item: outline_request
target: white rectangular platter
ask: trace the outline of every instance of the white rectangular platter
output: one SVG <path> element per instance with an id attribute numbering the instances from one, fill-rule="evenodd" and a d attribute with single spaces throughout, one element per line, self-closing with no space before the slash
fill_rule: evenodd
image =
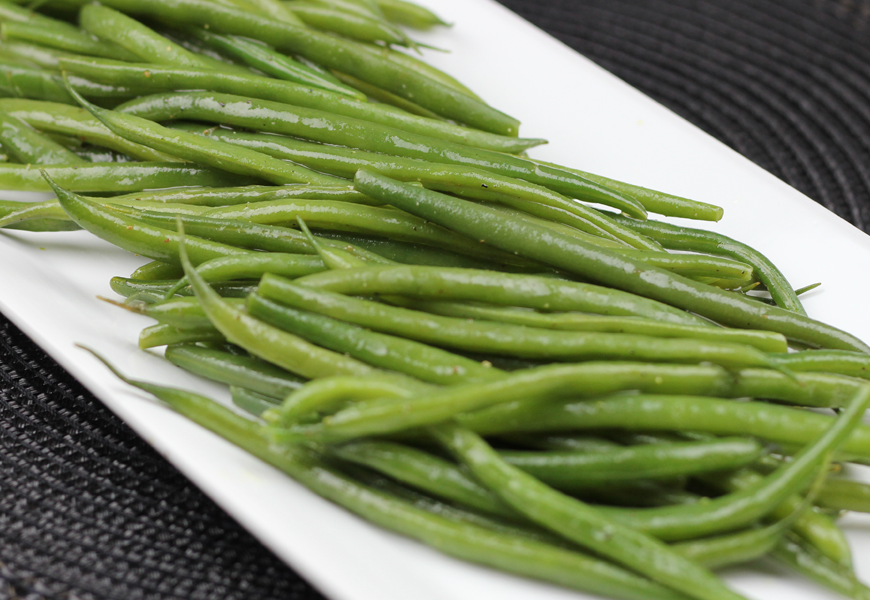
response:
<path id="1" fill-rule="evenodd" d="M 0 232 L 0 310 L 259 539 L 332 600 L 580 600 L 591 596 L 499 573 L 448 558 L 419 544 L 378 529 L 315 496 L 285 476 L 121 384 L 74 343 L 84 343 L 106 354 L 127 374 L 163 383 L 191 388 L 226 399 L 218 387 L 184 373 L 136 347 L 137 332 L 151 321 L 98 302 L 96 295 L 114 297 L 108 283 L 111 276 L 126 275 L 143 262 L 80 231 L 53 235 Z M 870 341 L 870 316 L 864 303 L 870 295 L 870 238 L 621 81 L 490 0 L 432 0 L 432 8 L 456 26 L 422 36 L 422 41 L 451 50 L 450 54 L 428 53 L 427 59 L 469 85 L 498 108 L 523 120 L 523 135 L 548 138 L 551 144 L 535 151 L 534 156 L 724 206 L 725 220 L 710 227 L 758 247 L 780 266 L 796 287 L 820 281 L 824 286 L 806 297 L 808 313 Z M 734 588 L 757 600 L 822 600 L 838 596 L 767 565 L 730 570 L 724 575 Z M 854 516 L 843 521 L 855 550 L 858 574 L 870 579 L 870 519 Z"/>

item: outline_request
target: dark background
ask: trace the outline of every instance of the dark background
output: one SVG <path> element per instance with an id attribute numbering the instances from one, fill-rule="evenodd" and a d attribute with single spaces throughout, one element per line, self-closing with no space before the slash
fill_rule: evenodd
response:
<path id="1" fill-rule="evenodd" d="M 0 598 L 247 599 L 318 599 L 322 597 L 253 539 L 0 315 Z M 870 227 L 870 174 L 867 167 L 870 136 L 870 2 L 834 0 L 597 0 L 553 1 L 503 0 L 504 4 L 659 101 L 865 231 Z"/>

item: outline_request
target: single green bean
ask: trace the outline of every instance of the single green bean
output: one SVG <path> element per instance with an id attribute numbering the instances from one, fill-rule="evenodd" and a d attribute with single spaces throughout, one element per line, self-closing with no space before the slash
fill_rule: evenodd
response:
<path id="1" fill-rule="evenodd" d="M 767 331 L 719 328 L 671 323 L 640 317 L 601 316 L 582 313 L 543 313 L 527 309 L 497 307 L 492 305 L 439 301 L 417 300 L 406 304 L 409 308 L 440 315 L 461 318 L 500 322 L 546 329 L 577 331 L 593 331 L 615 333 L 629 333 L 659 337 L 691 338 L 724 341 L 753 346 L 765 352 L 784 352 L 788 342 L 782 335 Z"/>
<path id="2" fill-rule="evenodd" d="M 117 294 L 129 298 L 148 298 L 148 302 L 158 302 L 163 300 L 167 292 L 175 286 L 178 280 L 141 280 L 119 277 L 113 277 L 110 281 L 110 286 Z M 223 298 L 244 298 L 257 288 L 254 284 L 234 282 L 218 283 L 211 287 Z M 193 290 L 189 287 L 178 289 L 176 293 L 183 296 L 193 296 Z"/>
<path id="3" fill-rule="evenodd" d="M 60 186 L 71 191 L 102 192 L 132 192 L 147 189 L 197 185 L 221 187 L 238 183 L 246 179 L 210 168 L 178 163 L 148 162 L 133 163 L 102 163 L 62 165 L 52 165 L 37 169 L 28 165 L 0 164 L 0 188 L 10 190 L 47 192 L 53 190 L 39 173 L 42 169 Z"/>
<path id="4" fill-rule="evenodd" d="M 418 29 L 428 29 L 434 26 L 447 26 L 448 24 L 432 12 L 425 8 L 413 3 L 402 0 L 377 0 L 377 3 L 384 15 L 389 21 Z"/>
<path id="5" fill-rule="evenodd" d="M 801 574 L 850 598 L 862 600 L 870 599 L 870 590 L 857 580 L 853 572 L 824 557 L 803 540 L 796 536 L 786 534 L 785 538 L 780 541 L 772 553 L 773 558 Z"/>
<path id="6" fill-rule="evenodd" d="M 304 381 L 291 373 L 255 357 L 234 355 L 192 344 L 183 344 L 166 347 L 165 358 L 175 365 L 209 379 L 230 385 L 242 387 L 271 397 L 282 398 L 303 385 Z"/>
<path id="7" fill-rule="evenodd" d="M 307 25 L 323 31 L 329 31 L 356 40 L 364 42 L 382 42 L 386 44 L 407 45 L 414 45 L 399 29 L 383 21 L 356 14 L 345 12 L 326 6 L 319 6 L 302 2 L 285 2 L 286 6 Z"/>
<path id="8" fill-rule="evenodd" d="M 547 403 L 514 402 L 458 417 L 464 425 L 484 435 L 497 435 L 509 432 L 532 432 L 596 430 L 609 428 L 631 431 L 677 431 L 694 430 L 720 435 L 749 435 L 779 443 L 803 446 L 830 425 L 832 417 L 806 410 L 760 402 L 738 402 L 716 398 L 694 396 L 690 394 L 665 396 L 649 394 L 640 394 L 631 397 L 621 396 L 599 398 L 593 401 L 575 399 Z M 870 457 L 870 427 L 860 426 L 840 449 L 848 455 Z M 712 373 L 707 373 L 708 383 L 696 387 L 711 392 L 718 388 L 720 395 L 738 397 L 742 390 L 731 388 Z"/>

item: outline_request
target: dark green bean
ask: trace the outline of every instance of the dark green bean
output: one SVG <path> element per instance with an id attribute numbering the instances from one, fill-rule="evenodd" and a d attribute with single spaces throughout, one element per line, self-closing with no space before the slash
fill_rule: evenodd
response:
<path id="1" fill-rule="evenodd" d="M 700 442 L 688 442 L 651 446 L 639 446 L 599 452 L 557 451 L 540 452 L 518 451 L 499 451 L 502 459 L 530 474 L 545 483 L 560 490 L 574 491 L 593 487 L 602 482 L 617 482 L 641 479 L 666 479 L 671 477 L 738 468 L 752 463 L 759 457 L 763 450 L 757 442 L 749 439 L 732 437 Z"/>

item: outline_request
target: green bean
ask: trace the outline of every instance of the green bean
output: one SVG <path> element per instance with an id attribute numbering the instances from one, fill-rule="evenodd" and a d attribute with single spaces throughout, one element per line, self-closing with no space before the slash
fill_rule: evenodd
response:
<path id="1" fill-rule="evenodd" d="M 831 417 L 810 411 L 758 402 L 735 402 L 731 400 L 694 396 L 690 394 L 665 396 L 649 394 L 640 394 L 635 396 L 618 396 L 579 401 L 575 399 L 548 403 L 514 402 L 459 417 L 460 423 L 484 435 L 496 435 L 508 432 L 580 431 L 612 428 L 633 431 L 667 431 L 694 430 L 720 435 L 749 435 L 779 443 L 798 445 L 806 444 L 831 423 Z M 717 390 L 720 395 L 739 397 L 743 390 L 732 388 L 713 372 L 703 372 L 704 367 L 693 367 L 691 372 L 694 376 L 706 378 L 707 383 L 696 386 L 709 393 Z M 848 455 L 870 456 L 870 428 L 858 427 L 840 450 Z"/>
<path id="2" fill-rule="evenodd" d="M 602 482 L 617 482 L 641 479 L 666 479 L 671 477 L 738 468 L 754 462 L 763 451 L 758 443 L 750 439 L 733 437 L 699 442 L 687 442 L 653 446 L 640 446 L 600 452 L 556 451 L 540 452 L 518 451 L 499 451 L 503 460 L 557 489 L 571 491 L 586 489 Z"/>
<path id="3" fill-rule="evenodd" d="M 533 540 L 518 538 L 467 523 L 459 524 L 358 483 L 323 463 L 308 450 L 300 448 L 279 448 L 271 445 L 259 426 L 200 395 L 128 379 L 115 372 L 126 382 L 155 395 L 178 412 L 285 472 L 320 495 L 385 528 L 424 542 L 451 556 L 573 588 L 627 600 L 685 600 L 685 597 L 612 565 L 569 550 Z"/>
<path id="4" fill-rule="evenodd" d="M 668 540 L 677 540 L 720 532 L 747 524 L 769 513 L 801 487 L 818 468 L 820 459 L 837 447 L 850 435 L 870 401 L 870 386 L 862 386 L 841 418 L 836 420 L 825 433 L 795 456 L 792 462 L 784 465 L 772 474 L 755 484 L 740 490 L 703 503 L 674 507 L 662 507 L 631 511 L 601 507 L 601 511 L 626 525 Z"/>
<path id="5" fill-rule="evenodd" d="M 258 417 L 271 408 L 274 407 L 277 401 L 272 398 L 247 389 L 234 386 L 230 386 L 230 391 L 233 404 L 253 416 Z"/>
<path id="6" fill-rule="evenodd" d="M 419 382 L 401 375 L 381 372 L 373 375 L 336 376 L 326 377 L 312 381 L 286 397 L 280 406 L 273 408 L 262 415 L 265 421 L 272 423 L 300 423 L 313 414 L 333 412 L 350 402 L 358 402 L 373 399 L 411 398 L 415 394 L 422 393 L 432 388 L 430 384 Z"/>
<path id="7" fill-rule="evenodd" d="M 361 49 L 379 55 L 399 64 L 416 71 L 473 98 L 480 99 L 480 97 L 467 87 L 453 77 L 421 60 L 403 52 L 388 47 L 370 44 L 357 43 L 356 46 Z"/>
<path id="8" fill-rule="evenodd" d="M 286 2 L 285 5 L 306 24 L 320 30 L 333 32 L 353 39 L 365 42 L 383 42 L 387 44 L 408 45 L 413 45 L 401 31 L 388 23 L 361 15 L 345 12 L 328 7 L 314 5 L 303 2 Z"/>
<path id="9" fill-rule="evenodd" d="M 178 328 L 164 324 L 157 324 L 145 328 L 140 332 L 138 344 L 141 350 L 162 346 L 166 346 L 178 344 L 201 342 L 222 342 L 226 339 L 218 330 L 211 326 L 203 327 L 192 327 Z"/>
<path id="10" fill-rule="evenodd" d="M 138 268 L 131 273 L 130 278 L 133 279 L 155 280 L 166 279 L 177 279 L 183 276 L 183 269 L 178 265 L 167 263 L 160 261 L 152 261 Z"/>
<path id="11" fill-rule="evenodd" d="M 851 550 L 843 532 L 826 515 L 811 511 L 805 511 L 796 519 L 792 526 L 793 531 L 810 542 L 813 546 L 825 556 L 844 566 L 851 568 L 852 562 Z M 763 483 L 763 477 L 752 469 L 740 469 L 724 476 L 703 476 L 702 480 L 728 492 L 750 489 Z M 801 504 L 801 499 L 794 495 L 785 500 L 770 513 L 773 518 L 781 519 L 798 510 Z"/>
<path id="12" fill-rule="evenodd" d="M 266 253 L 254 253 L 249 255 L 221 257 L 198 264 L 197 269 L 201 277 L 207 282 L 226 281 L 236 279 L 256 279 L 267 273 L 277 274 L 284 277 L 293 278 L 323 271 L 327 268 L 319 257 L 273 252 Z M 176 285 L 177 290 L 189 284 L 187 277 L 182 277 Z"/>
<path id="13" fill-rule="evenodd" d="M 298 231 L 284 227 L 270 226 L 202 216 L 181 215 L 179 218 L 190 233 L 204 238 L 238 247 L 296 254 L 314 254 L 315 250 L 311 246 L 305 235 Z M 357 247 L 344 241 L 318 238 L 322 244 L 351 251 L 362 260 L 374 264 L 392 264 L 387 259 L 383 259 L 379 255 Z M 170 215 L 148 211 L 137 214 L 143 221 L 158 226 L 174 226 L 176 219 Z"/>
<path id="14" fill-rule="evenodd" d="M 48 184 L 55 193 L 61 206 L 71 219 L 95 235 L 126 250 L 152 259 L 175 264 L 179 263 L 179 235 L 173 231 L 149 226 L 137 220 L 118 213 L 110 208 L 99 204 L 64 189 L 52 180 L 47 171 L 42 171 Z M 196 265 L 212 258 L 243 254 L 248 251 L 203 239 L 192 237 L 187 240 L 190 256 Z"/>
<path id="15" fill-rule="evenodd" d="M 5 150 L 14 157 L 16 161 L 27 164 L 73 164 L 77 162 L 85 162 L 69 150 L 43 135 L 36 132 L 26 124 L 12 115 L 0 111 L 0 142 Z"/>
<path id="16" fill-rule="evenodd" d="M 340 180 L 273 158 L 258 152 L 239 148 L 182 131 L 170 130 L 150 121 L 118 112 L 101 109 L 89 103 L 72 91 L 77 101 L 109 129 L 115 133 L 130 140 L 178 157 L 238 174 L 262 178 L 278 184 L 293 183 L 334 184 Z"/>
<path id="17" fill-rule="evenodd" d="M 646 317 L 672 323 L 709 326 L 708 322 L 687 313 L 660 303 L 615 290 L 593 285 L 538 276 L 490 272 L 480 270 L 401 266 L 390 266 L 342 271 L 331 271 L 301 278 L 296 283 L 314 289 L 349 295 L 394 295 L 451 300 L 485 301 L 503 305 L 523 307 L 549 311 L 575 311 L 606 315 Z"/>
<path id="18" fill-rule="evenodd" d="M 331 375 L 365 375 L 375 372 L 373 368 L 356 360 L 321 348 L 298 337 L 266 324 L 250 316 L 243 311 L 226 302 L 198 275 L 188 259 L 185 243 L 179 247 L 180 258 L 186 274 L 191 283 L 197 298 L 214 326 L 231 342 L 245 349 L 253 355 L 306 378 L 314 378 Z"/>
<path id="19" fill-rule="evenodd" d="M 192 53 L 137 21 L 111 8 L 97 4 L 88 4 L 81 9 L 79 16 L 80 25 L 86 31 L 102 39 L 110 41 L 124 48 L 135 55 L 136 59 L 152 63 L 203 69 L 217 69 L 247 73 L 246 69 L 217 61 L 206 56 Z"/>
<path id="20" fill-rule="evenodd" d="M 150 298 L 164 299 L 166 292 L 173 288 L 178 280 L 141 280 L 118 277 L 113 277 L 110 281 L 110 287 L 118 294 L 127 298 L 144 295 Z M 257 285 L 241 282 L 232 282 L 228 283 L 217 283 L 211 287 L 223 298 L 244 298 L 255 289 Z M 188 287 L 180 289 L 176 293 L 185 296 L 193 296 L 193 290 Z"/>
<path id="21" fill-rule="evenodd" d="M 284 370 L 254 357 L 246 356 L 239 356 L 190 344 L 170 345 L 165 352 L 165 358 L 175 365 L 209 379 L 230 385 L 242 387 L 271 397 L 282 398 L 302 386 L 303 380 Z"/>
<path id="22" fill-rule="evenodd" d="M 312 227 L 325 230 L 377 235 L 400 241 L 429 245 L 485 260 L 527 267 L 535 264 L 506 253 L 491 249 L 474 241 L 430 224 L 424 220 L 389 207 L 375 207 L 343 201 L 291 199 L 259 202 L 255 204 L 215 208 L 203 214 L 204 217 L 239 220 L 268 225 L 279 224 L 294 224 L 297 217 L 302 217 Z"/>
<path id="23" fill-rule="evenodd" d="M 568 170 L 602 185 L 620 192 L 639 201 L 650 212 L 666 216 L 709 221 L 720 221 L 724 213 L 722 208 L 714 205 L 681 197 L 631 184 L 572 168 L 563 167 L 542 161 L 535 162 Z"/>
<path id="24" fill-rule="evenodd" d="M 870 361 L 866 355 L 847 351 L 825 350 L 807 350 L 792 354 L 778 354 L 773 357 L 776 362 L 792 370 L 800 372 L 822 372 L 835 373 L 865 379 L 870 378 Z"/>
<path id="25" fill-rule="evenodd" d="M 337 71 L 332 71 L 333 75 L 343 84 L 353 88 L 364 94 L 373 104 L 378 104 L 385 105 L 409 114 L 429 119 L 447 121 L 437 113 L 402 97 L 344 73 Z"/>
<path id="26" fill-rule="evenodd" d="M 765 365 L 769 363 L 767 357 L 755 348 L 727 343 L 688 339 L 655 338 L 629 334 L 612 334 L 592 332 L 572 332 L 538 329 L 494 322 L 471 321 L 439 316 L 312 289 L 267 273 L 262 279 L 258 291 L 259 295 L 297 309 L 306 310 L 385 333 L 402 336 L 422 342 L 469 352 L 478 352 L 529 358 L 567 361 L 611 359 L 696 363 L 706 361 L 730 367 Z"/>
<path id="27" fill-rule="evenodd" d="M 22 39 L 36 42 L 44 46 L 65 50 L 71 53 L 111 57 L 122 60 L 134 59 L 135 55 L 114 44 L 96 41 L 73 25 L 15 6 L 8 2 L 4 2 L 0 8 L 0 21 L 2 21 L 2 34 L 4 39 Z"/>
<path id="28" fill-rule="evenodd" d="M 487 443 L 473 433 L 453 425 L 443 425 L 433 431 L 439 441 L 470 469 L 474 475 L 508 504 L 534 522 L 576 543 L 665 585 L 695 598 L 710 600 L 738 599 L 743 597 L 727 589 L 712 573 L 672 551 L 664 544 L 642 533 L 635 531 L 601 515 L 600 511 L 548 487 L 520 470 L 505 463 Z"/>
<path id="29" fill-rule="evenodd" d="M 175 296 L 157 303 L 150 303 L 128 299 L 123 303 L 97 296 L 102 300 L 135 313 L 144 315 L 154 319 L 162 324 L 170 325 L 179 329 L 190 328 L 202 328 L 211 326 L 211 322 L 206 315 L 199 302 L 195 297 L 187 296 L 183 297 Z M 235 305 L 240 308 L 244 307 L 244 300 L 240 298 L 224 299 L 229 303 Z"/>
<path id="30" fill-rule="evenodd" d="M 497 174 L 524 180 L 576 198 L 608 205 L 640 218 L 645 218 L 646 214 L 639 203 L 575 175 L 549 167 L 542 167 L 522 158 L 406 131 L 390 126 L 329 113 L 325 111 L 264 100 L 252 100 L 242 96 L 209 92 L 193 92 L 182 94 L 160 94 L 130 101 L 118 107 L 119 111 L 146 119 L 164 121 L 182 116 L 186 119 L 202 120 L 309 139 L 314 141 L 431 162 L 480 168 Z M 329 128 L 321 127 L 321 123 L 330 123 Z"/>
<path id="31" fill-rule="evenodd" d="M 523 268 L 481 260 L 433 247 L 402 242 L 380 237 L 355 235 L 344 233 L 322 231 L 318 233 L 321 243 L 325 240 L 337 242 L 374 253 L 393 264 L 399 263 L 411 265 L 432 266 L 456 268 L 481 269 L 514 272 L 524 272 Z"/>
<path id="32" fill-rule="evenodd" d="M 48 133 L 57 133 L 81 139 L 88 143 L 109 148 L 143 161 L 175 161 L 175 158 L 141 145 L 129 141 L 113 133 L 84 109 L 68 105 L 41 101 L 4 98 L 0 100 L 0 110 L 20 119 L 36 129 Z"/>
<path id="33" fill-rule="evenodd" d="M 227 6 L 234 6 L 248 10 L 253 6 L 257 11 L 264 15 L 280 21 L 300 26 L 304 25 L 301 20 L 297 17 L 278 0 L 218 0 L 223 4 Z"/>
<path id="34" fill-rule="evenodd" d="M 577 331 L 592 331 L 614 333 L 628 333 L 658 337 L 691 338 L 724 341 L 753 346 L 765 352 L 784 352 L 787 345 L 785 338 L 780 334 L 757 330 L 740 330 L 670 323 L 639 317 L 600 316 L 581 313 L 542 313 L 528 309 L 502 308 L 491 305 L 418 300 L 409 302 L 407 307 L 426 312 L 451 317 L 501 322 L 546 329 Z M 788 368 L 792 368 L 790 364 L 784 363 Z"/>
<path id="35" fill-rule="evenodd" d="M 20 222 L 5 226 L 4 229 L 9 229 L 34 232 L 53 232 L 74 231 L 82 228 L 70 220 L 50 219 L 31 219 L 29 220 Z"/>
<path id="36" fill-rule="evenodd" d="M 147 189 L 196 185 L 213 186 L 225 186 L 237 183 L 243 178 L 213 169 L 178 163 L 150 162 L 135 163 L 91 164 L 52 165 L 37 169 L 28 165 L 0 164 L 0 187 L 9 190 L 48 192 L 52 190 L 39 172 L 43 170 L 62 187 L 71 191 L 102 192 L 131 192 Z"/>
<path id="37" fill-rule="evenodd" d="M 476 482 L 453 463 L 424 451 L 404 445 L 383 441 L 361 441 L 330 448 L 329 452 L 346 461 L 365 466 L 387 475 L 405 484 L 425 491 L 434 496 L 493 515 L 515 520 L 520 518 L 519 514 L 486 488 Z"/>
<path id="38" fill-rule="evenodd" d="M 213 33 L 198 27 L 191 27 L 186 30 L 190 35 L 211 47 L 224 52 L 242 61 L 249 66 L 278 79 L 323 89 L 365 101 L 365 95 L 360 92 L 342 84 L 334 76 L 325 75 L 262 44 L 239 36 L 226 36 Z M 228 93 L 239 93 L 239 88 L 213 89 Z M 266 97 L 265 99 L 287 102 L 288 98 Z"/>
<path id="39" fill-rule="evenodd" d="M 821 555 L 808 544 L 796 536 L 786 534 L 785 538 L 776 546 L 772 553 L 773 558 L 807 577 L 843 594 L 848 597 L 863 600 L 870 598 L 870 590 L 856 579 L 855 574 Z"/>
<path id="40" fill-rule="evenodd" d="M 112 197 L 114 203 L 126 202 L 132 204 L 136 201 L 165 202 L 215 207 L 271 200 L 295 198 L 342 200 L 362 204 L 375 202 L 366 199 L 363 195 L 353 190 L 352 186 L 326 186 L 299 184 L 278 186 L 252 186 L 220 188 L 194 188 L 159 190 Z"/>
<path id="41" fill-rule="evenodd" d="M 74 154 L 88 162 L 95 163 L 119 163 L 134 162 L 132 158 L 128 156 L 109 149 L 94 147 L 73 149 Z"/>
<path id="42" fill-rule="evenodd" d="M 368 364 L 388 370 L 401 372 L 421 380 L 441 385 L 451 385 L 462 382 L 491 380 L 505 375 L 502 371 L 479 363 L 456 354 L 400 337 L 381 334 L 305 311 L 294 310 L 254 294 L 248 298 L 247 311 L 254 317 L 334 351 L 351 356 Z"/>
<path id="43" fill-rule="evenodd" d="M 0 92 L 4 96 L 15 98 L 23 98 L 54 102 L 65 104 L 75 104 L 74 99 L 65 88 L 62 78 L 55 73 L 38 68 L 30 68 L 8 63 L 0 63 Z M 85 95 L 94 98 L 129 98 L 139 95 L 139 92 L 127 88 L 104 84 L 100 84 L 73 75 L 70 79 L 70 85 Z"/>
<path id="44" fill-rule="evenodd" d="M 766 287 L 778 306 L 801 314 L 806 315 L 798 297 L 785 277 L 771 261 L 758 251 L 747 245 L 720 234 L 657 222 L 640 223 L 614 216 L 614 218 L 628 227 L 656 239 L 669 249 L 684 250 L 722 255 L 746 262 L 752 265 L 759 279 Z"/>
<path id="45" fill-rule="evenodd" d="M 426 8 L 417 5 L 403 0 L 377 0 L 377 3 L 384 15 L 389 21 L 404 25 L 418 29 L 428 29 L 433 26 L 446 26 L 448 24 Z"/>
<path id="46" fill-rule="evenodd" d="M 359 171 L 355 179 L 355 187 L 367 195 L 382 200 L 402 209 L 507 251 L 517 251 L 521 239 L 523 255 L 600 283 L 666 302 L 676 307 L 683 308 L 730 326 L 774 331 L 801 342 L 824 347 L 870 352 L 870 348 L 853 336 L 835 328 L 781 308 L 763 305 L 739 295 L 690 280 L 618 255 L 606 249 L 593 246 L 518 220 L 511 219 L 499 212 L 473 203 L 402 183 L 365 171 Z"/>
<path id="47" fill-rule="evenodd" d="M 501 203 L 539 217 L 551 219 L 608 240 L 621 241 L 626 245 L 645 250 L 661 250 L 661 245 L 620 226 L 597 211 L 543 187 L 521 180 L 499 175 L 477 168 L 441 164 L 389 156 L 377 153 L 311 143 L 280 136 L 211 129 L 203 130 L 200 126 L 199 132 L 220 141 L 256 150 L 278 158 L 287 159 L 336 176 L 352 178 L 358 168 L 368 168 L 400 180 L 419 182 L 428 188 L 451 193 L 470 198 Z"/>
<path id="48" fill-rule="evenodd" d="M 864 483 L 838 478 L 828 478 L 819 494 L 817 501 L 819 506 L 836 510 L 844 510 L 862 512 L 870 512 L 870 486 Z"/>
<path id="49" fill-rule="evenodd" d="M 77 58 L 81 55 L 66 52 L 34 44 L 23 42 L 17 42 L 5 40 L 0 48 L 5 56 L 10 57 L 16 57 L 25 61 L 33 65 L 52 70 L 59 70 L 60 58 Z"/>

